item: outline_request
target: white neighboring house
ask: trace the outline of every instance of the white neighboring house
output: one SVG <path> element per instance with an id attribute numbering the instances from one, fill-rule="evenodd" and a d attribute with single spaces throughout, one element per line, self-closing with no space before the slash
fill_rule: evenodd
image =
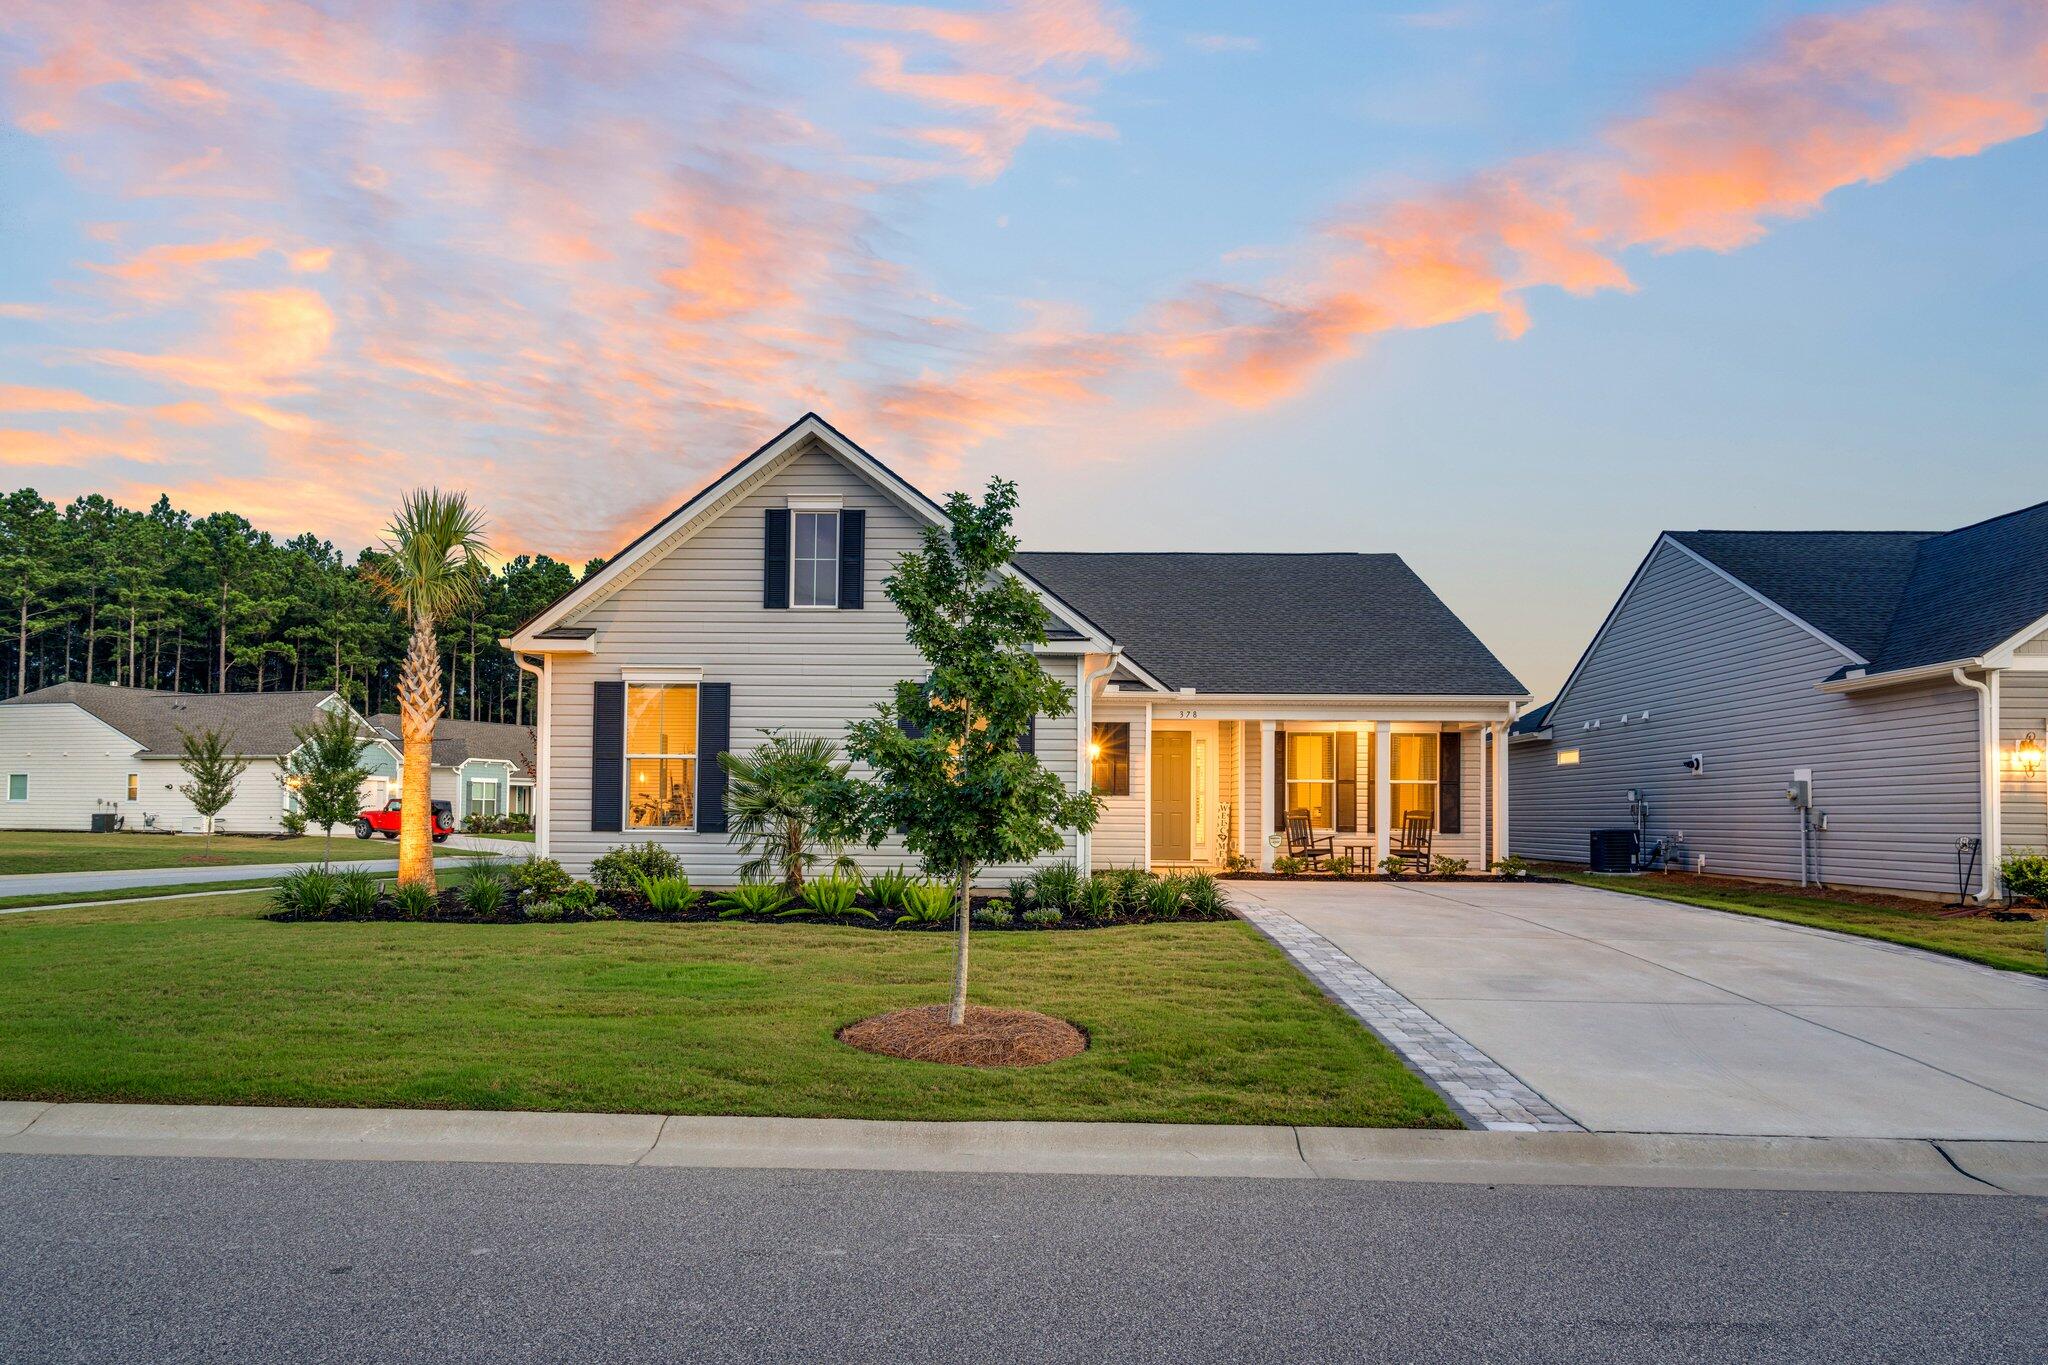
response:
<path id="1" fill-rule="evenodd" d="M 1144 553 L 1019 554 L 1011 569 L 1040 596 L 1049 618 L 1041 665 L 1075 692 L 1074 713 L 1040 719 L 1022 741 L 1054 775 L 1102 795 L 1103 812 L 1091 836 L 1069 838 L 1061 854 L 1085 866 L 1215 867 L 1235 853 L 1267 866 L 1288 847 L 1281 832 L 1292 810 L 1318 835 L 1373 861 L 1411 818 L 1433 833 L 1435 850 L 1482 867 L 1507 841 L 1506 734 L 1526 691 L 1397 555 Z M 579 874 L 610 846 L 649 839 L 673 849 L 700 881 L 730 882 L 742 860 L 728 833 L 721 752 L 750 752 L 773 729 L 843 738 L 847 726 L 926 671 L 883 582 L 927 527 L 945 524 L 941 507 L 813 413 L 718 477 L 505 642 L 540 679 L 537 846 Z M 857 854 L 869 871 L 908 861 L 900 839 Z"/>
<path id="2" fill-rule="evenodd" d="M 435 724 L 430 797 L 449 802 L 459 829 L 473 817 L 530 817 L 533 807 L 535 732 L 532 726 L 441 718 Z M 368 718 L 371 726 L 386 744 L 402 755 L 403 740 L 399 715 L 381 712 Z"/>
<path id="3" fill-rule="evenodd" d="M 0 829 L 89 830 L 96 815 L 117 817 L 127 829 L 203 833 L 206 823 L 180 789 L 190 780 L 180 766 L 182 732 L 220 731 L 234 750 L 251 760 L 230 803 L 216 818 L 216 832 L 278 833 L 293 797 L 284 784 L 284 761 L 297 746 L 295 731 L 312 726 L 323 712 L 351 709 L 336 693 L 315 691 L 259 693 L 175 693 L 71 682 L 36 690 L 0 703 Z M 397 781 L 398 751 L 364 724 L 365 763 L 375 774 L 364 785 L 364 804 L 379 803 Z"/>

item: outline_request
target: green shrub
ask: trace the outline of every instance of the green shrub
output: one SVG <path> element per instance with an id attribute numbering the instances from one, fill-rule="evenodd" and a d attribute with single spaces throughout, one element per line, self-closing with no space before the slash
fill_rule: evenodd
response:
<path id="1" fill-rule="evenodd" d="M 1021 910 L 1031 908 L 1035 903 L 1036 886 L 1033 878 L 1028 875 L 1010 880 L 1007 886 L 1008 900 L 1013 908 Z"/>
<path id="2" fill-rule="evenodd" d="M 1071 907 L 1084 879 L 1071 861 L 1062 861 L 1037 870 L 1032 876 L 1033 888 L 1032 901 L 1036 906 L 1061 911 Z"/>
<path id="3" fill-rule="evenodd" d="M 685 874 L 662 877 L 639 877 L 635 884 L 648 903 L 650 910 L 657 914 L 682 915 L 690 911 L 703 895 L 702 890 L 692 885 Z"/>
<path id="4" fill-rule="evenodd" d="M 615 894 L 636 890 L 639 878 L 662 878 L 674 876 L 682 870 L 677 856 L 651 841 L 640 844 L 615 846 L 592 863 L 591 879 L 599 891 Z"/>
<path id="5" fill-rule="evenodd" d="M 1220 883 L 1214 875 L 1204 872 L 1198 872 L 1186 878 L 1184 894 L 1184 912 L 1192 917 L 1203 919 L 1223 919 L 1229 916 L 1228 900 Z"/>
<path id="6" fill-rule="evenodd" d="M 1230 853 L 1224 860 L 1224 867 L 1227 872 L 1234 873 L 1244 873 L 1254 871 L 1256 867 L 1256 861 L 1243 853 Z"/>
<path id="7" fill-rule="evenodd" d="M 534 902 L 526 906 L 523 912 L 527 919 L 538 922 L 558 922 L 568 917 L 570 912 L 561 899 Z"/>
<path id="8" fill-rule="evenodd" d="M 1130 867 L 1126 868 L 1107 868 L 1093 874 L 1093 879 L 1106 884 L 1113 899 L 1113 907 L 1117 909 L 1139 909 L 1143 904 L 1147 889 L 1159 879 L 1145 869 Z"/>
<path id="9" fill-rule="evenodd" d="M 1306 859 L 1290 855 L 1282 855 L 1274 858 L 1272 869 L 1275 873 L 1288 876 L 1298 875 L 1306 871 L 1309 865 Z"/>
<path id="10" fill-rule="evenodd" d="M 859 891 L 858 884 L 852 879 L 835 876 L 807 881 L 802 892 L 802 904 L 782 910 L 778 917 L 789 917 L 808 913 L 831 918 L 853 918 L 875 920 L 876 916 L 870 911 L 855 904 Z"/>
<path id="11" fill-rule="evenodd" d="M 2005 856 L 2000 863 L 2000 875 L 2008 897 L 2012 899 L 2048 902 L 2048 854 L 2037 851 L 2025 851 Z"/>
<path id="12" fill-rule="evenodd" d="M 391 896 L 393 908 L 398 917 L 405 920 L 424 920 L 434 917 L 438 910 L 438 900 L 433 890 L 418 883 L 397 886 Z"/>
<path id="13" fill-rule="evenodd" d="M 1024 923 L 1037 927 L 1048 927 L 1061 923 L 1063 916 L 1059 910 L 1046 906 L 1041 906 L 1024 912 L 1021 917 Z"/>
<path id="14" fill-rule="evenodd" d="M 620 916 L 620 912 L 616 907 L 601 901 L 593 901 L 582 913 L 591 920 L 617 920 Z"/>
<path id="15" fill-rule="evenodd" d="M 1432 863 L 1432 869 L 1435 876 L 1447 878 L 1463 875 L 1470 868 L 1469 860 L 1445 855 L 1436 855 Z"/>
<path id="16" fill-rule="evenodd" d="M 1121 879 L 1098 874 L 1083 880 L 1069 908 L 1077 915 L 1092 922 L 1105 922 L 1116 918 Z"/>
<path id="17" fill-rule="evenodd" d="M 1379 870 L 1388 878 L 1397 880 L 1402 877 L 1408 865 L 1402 860 L 1392 856 L 1380 858 L 1378 865 Z"/>
<path id="18" fill-rule="evenodd" d="M 1348 853 L 1338 853 L 1325 857 L 1322 861 L 1323 870 L 1340 879 L 1348 878 L 1353 872 L 1355 865 L 1352 855 Z"/>
<path id="19" fill-rule="evenodd" d="M 508 886 L 515 895 L 525 894 L 537 899 L 551 899 L 560 895 L 574 884 L 574 880 L 557 860 L 535 856 L 511 865 L 506 872 Z"/>
<path id="20" fill-rule="evenodd" d="M 1002 898 L 998 898 L 989 902 L 982 908 L 974 912 L 972 919 L 975 924 L 992 928 L 1005 928 L 1015 923 L 1015 916 L 1010 902 Z"/>
<path id="21" fill-rule="evenodd" d="M 1187 882 L 1184 877 L 1173 875 L 1151 880 L 1143 885 L 1138 894 L 1139 907 L 1145 914 L 1164 919 L 1176 918 L 1185 903 Z"/>
<path id="22" fill-rule="evenodd" d="M 955 888 L 943 882 L 932 880 L 919 880 L 906 884 L 901 903 L 901 914 L 897 922 L 917 925 L 940 924 L 950 921 L 954 916 L 957 899 Z"/>
<path id="23" fill-rule="evenodd" d="M 496 862 L 480 861 L 473 865 L 463 891 L 464 903 L 473 915 L 486 919 L 496 918 L 510 898 L 509 887 L 504 870 Z"/>
<path id="24" fill-rule="evenodd" d="M 285 835 L 295 837 L 302 836 L 306 833 L 309 822 L 307 815 L 300 810 L 286 810 L 280 817 L 281 830 Z"/>
<path id="25" fill-rule="evenodd" d="M 744 882 L 718 899 L 715 904 L 721 918 L 731 919 L 749 916 L 768 916 L 777 914 L 790 900 L 779 883 L 757 882 Z"/>
<path id="26" fill-rule="evenodd" d="M 340 888 L 335 874 L 316 866 L 303 866 L 281 878 L 272 895 L 273 903 L 280 912 L 291 918 L 308 919 L 321 918 L 331 913 L 339 902 Z"/>
<path id="27" fill-rule="evenodd" d="M 900 911 L 906 908 L 906 897 L 909 890 L 918 880 L 899 866 L 889 871 L 876 874 L 867 880 L 867 889 L 870 896 L 883 909 Z"/>
<path id="28" fill-rule="evenodd" d="M 1517 879 L 1525 877 L 1529 874 L 1530 868 L 1526 860 L 1517 855 L 1510 854 L 1491 863 L 1491 870 L 1503 878 Z"/>
<path id="29" fill-rule="evenodd" d="M 557 895 L 548 899 L 573 916 L 578 914 L 595 916 L 601 904 L 596 888 L 589 883 L 573 883 Z"/>
<path id="30" fill-rule="evenodd" d="M 337 891 L 337 904 L 342 914 L 354 919 L 369 919 L 375 914 L 382 888 L 375 875 L 361 867 L 350 867 L 335 871 L 334 875 Z"/>

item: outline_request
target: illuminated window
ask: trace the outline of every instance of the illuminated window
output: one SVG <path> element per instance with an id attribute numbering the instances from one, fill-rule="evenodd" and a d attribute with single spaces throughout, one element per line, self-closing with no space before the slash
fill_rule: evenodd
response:
<path id="1" fill-rule="evenodd" d="M 1394 813 L 1393 828 L 1398 831 L 1411 816 L 1421 816 L 1429 820 L 1433 829 L 1436 825 L 1437 787 L 1440 736 L 1435 733 L 1397 734 L 1391 735 L 1390 795 Z"/>
<path id="2" fill-rule="evenodd" d="M 1100 796 L 1128 796 L 1130 792 L 1130 724 L 1125 721 L 1093 724 L 1089 749 L 1092 791 Z"/>
<path id="3" fill-rule="evenodd" d="M 1323 829 L 1334 829 L 1336 773 L 1334 733 L 1298 733 L 1289 731 L 1286 736 L 1287 808 L 1307 808 L 1311 827 Z"/>
<path id="4" fill-rule="evenodd" d="M 131 802 L 139 799 L 139 774 L 131 773 L 127 775 L 127 794 L 126 799 Z"/>
<path id="5" fill-rule="evenodd" d="M 628 685 L 627 690 L 626 743 L 627 789 L 626 802 L 631 828 L 693 828 L 698 730 L 697 687 L 693 684 Z"/>
<path id="6" fill-rule="evenodd" d="M 797 511 L 792 513 L 791 604 L 795 607 L 837 607 L 839 580 L 839 514 L 835 511 Z"/>
<path id="7" fill-rule="evenodd" d="M 1573 766 L 1580 763 L 1580 750 L 1576 748 L 1557 751 L 1555 758 L 1556 764 L 1560 766 Z"/>

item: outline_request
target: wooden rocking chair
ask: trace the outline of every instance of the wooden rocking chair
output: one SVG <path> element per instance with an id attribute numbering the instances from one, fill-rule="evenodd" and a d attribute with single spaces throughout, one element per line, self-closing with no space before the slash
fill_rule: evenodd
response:
<path id="1" fill-rule="evenodd" d="M 1313 861 L 1335 856 L 1334 835 L 1315 836 L 1308 808 L 1291 808 L 1285 812 L 1285 828 L 1288 856 Z"/>
<path id="2" fill-rule="evenodd" d="M 1390 851 L 1389 856 L 1405 867 L 1411 867 L 1420 873 L 1427 874 L 1432 866 L 1432 822 L 1429 816 L 1421 814 L 1409 814 L 1403 821 L 1400 835 Z"/>

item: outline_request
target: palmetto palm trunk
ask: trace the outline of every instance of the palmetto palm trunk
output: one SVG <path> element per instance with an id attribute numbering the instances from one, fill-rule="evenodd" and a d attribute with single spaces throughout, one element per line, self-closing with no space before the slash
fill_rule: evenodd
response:
<path id="1" fill-rule="evenodd" d="M 398 684 L 403 751 L 398 881 L 400 885 L 420 884 L 432 889 L 435 884 L 432 838 L 431 775 L 433 733 L 442 699 L 440 660 L 431 620 L 415 619 Z"/>

